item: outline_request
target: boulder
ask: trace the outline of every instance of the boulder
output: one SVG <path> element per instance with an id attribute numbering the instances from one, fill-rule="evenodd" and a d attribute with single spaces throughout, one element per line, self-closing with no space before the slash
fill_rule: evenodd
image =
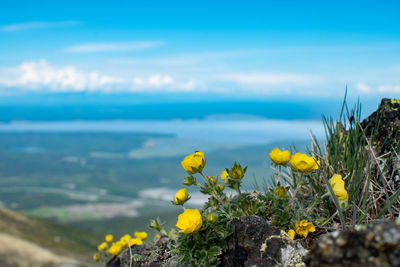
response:
<path id="1" fill-rule="evenodd" d="M 324 235 L 314 242 L 314 244 L 305 259 L 308 266 L 318 266 L 322 267 L 327 266 L 342 266 L 346 267 L 355 266 L 381 267 L 400 266 L 400 221 L 395 222 L 378 222 L 360 227 L 356 227 L 357 230 L 336 231 Z"/>

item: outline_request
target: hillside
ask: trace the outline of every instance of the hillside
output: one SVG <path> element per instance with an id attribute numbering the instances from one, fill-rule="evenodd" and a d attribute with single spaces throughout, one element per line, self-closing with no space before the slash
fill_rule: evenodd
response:
<path id="1" fill-rule="evenodd" d="M 61 266 L 68 263 L 68 266 L 89 266 L 93 249 L 100 238 L 92 234 L 79 231 L 51 222 L 40 219 L 33 218 L 29 216 L 2 208 L 0 208 L 0 266 L 4 267 L 9 266 L 28 266 L 32 267 L 39 266 Z"/>

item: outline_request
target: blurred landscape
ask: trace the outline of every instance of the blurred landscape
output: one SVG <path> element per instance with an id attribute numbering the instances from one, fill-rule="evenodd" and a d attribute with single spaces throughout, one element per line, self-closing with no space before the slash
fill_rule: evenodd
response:
<path id="1" fill-rule="evenodd" d="M 23 211 L 28 214 L 64 223 L 82 229 L 103 234 L 108 232 L 119 233 L 129 232 L 134 228 L 138 230 L 146 230 L 149 219 L 159 216 L 172 225 L 179 210 L 170 205 L 174 192 L 181 187 L 185 173 L 180 164 L 184 156 L 196 150 L 204 151 L 208 160 L 207 173 L 219 175 L 224 168 L 230 167 L 235 160 L 249 167 L 245 184 L 249 191 L 257 184 L 261 186 L 269 181 L 271 171 L 268 153 L 275 146 L 290 148 L 294 146 L 303 151 L 310 142 L 308 128 L 314 132 L 319 138 L 323 137 L 321 122 L 310 120 L 286 120 L 268 119 L 252 114 L 226 114 L 210 116 L 203 119 L 145 120 L 75 121 L 13 121 L 0 124 L 0 156 L 1 162 L 0 199 L 3 206 L 14 210 Z M 199 206 L 206 200 L 199 194 L 193 194 L 191 204 Z"/>

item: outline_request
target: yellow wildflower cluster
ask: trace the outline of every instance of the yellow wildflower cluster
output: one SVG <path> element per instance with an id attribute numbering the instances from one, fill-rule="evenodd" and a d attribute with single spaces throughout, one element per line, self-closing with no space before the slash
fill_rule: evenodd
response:
<path id="1" fill-rule="evenodd" d="M 311 157 L 305 154 L 298 152 L 293 155 L 291 155 L 290 151 L 286 150 L 287 151 L 282 151 L 278 148 L 274 148 L 269 154 L 269 156 L 272 161 L 275 165 L 278 165 L 285 166 L 290 162 L 291 167 L 296 171 L 299 171 L 303 173 L 308 173 L 319 168 L 318 166 L 319 166 L 320 161 L 316 161 L 315 157 Z"/>
<path id="2" fill-rule="evenodd" d="M 122 251 L 124 249 L 130 246 L 143 244 L 143 241 L 147 239 L 147 233 L 145 232 L 135 232 L 133 238 L 131 235 L 127 234 L 121 237 L 118 241 L 114 242 L 114 236 L 110 234 L 109 234 L 105 236 L 105 241 L 98 245 L 97 249 L 101 252 L 107 252 L 103 255 L 106 257 L 109 255 L 113 255 L 115 256 L 119 255 Z M 97 253 L 93 255 L 93 260 L 97 262 L 101 259 L 101 255 Z"/>

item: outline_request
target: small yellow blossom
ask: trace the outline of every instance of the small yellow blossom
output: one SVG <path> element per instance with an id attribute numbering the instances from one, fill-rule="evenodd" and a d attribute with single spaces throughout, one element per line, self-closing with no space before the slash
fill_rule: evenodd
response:
<path id="1" fill-rule="evenodd" d="M 221 175 L 221 179 L 224 180 L 229 176 L 228 172 L 225 170 L 223 171 L 222 171 Z"/>
<path id="2" fill-rule="evenodd" d="M 113 243 L 109 250 L 107 251 L 111 254 L 116 256 L 120 254 L 123 248 L 119 243 L 118 245 L 118 241 L 117 243 Z"/>
<path id="3" fill-rule="evenodd" d="M 391 103 L 394 104 L 400 104 L 400 100 L 398 99 L 393 99 L 395 98 L 391 99 Z"/>
<path id="4" fill-rule="evenodd" d="M 187 201 L 188 197 L 188 193 L 186 188 L 185 188 L 178 190 L 176 194 L 175 193 L 174 202 L 176 205 L 182 205 Z"/>
<path id="5" fill-rule="evenodd" d="M 100 245 L 98 245 L 97 249 L 100 251 L 104 251 L 108 248 L 108 244 L 105 242 L 101 243 Z"/>
<path id="6" fill-rule="evenodd" d="M 105 238 L 106 242 L 110 243 L 113 242 L 114 238 L 114 236 L 110 234 L 106 235 Z"/>
<path id="7" fill-rule="evenodd" d="M 339 174 L 334 174 L 330 180 L 330 185 L 331 185 L 335 195 L 336 195 L 339 200 L 348 200 L 349 197 L 348 194 L 347 190 L 345 188 L 345 183 L 343 180 L 341 175 Z"/>
<path id="8" fill-rule="evenodd" d="M 148 236 L 146 232 L 135 232 L 134 235 L 135 237 L 140 239 L 141 240 L 146 240 Z"/>
<path id="9" fill-rule="evenodd" d="M 129 240 L 129 242 L 130 246 L 137 245 L 141 245 L 143 244 L 143 240 L 139 238 L 133 238 Z"/>
<path id="10" fill-rule="evenodd" d="M 156 234 L 156 236 L 154 236 L 158 239 L 162 237 L 161 236 L 160 234 Z"/>
<path id="11" fill-rule="evenodd" d="M 96 252 L 93 256 L 93 260 L 96 262 L 98 262 L 100 259 L 100 255 L 97 253 Z"/>
<path id="12" fill-rule="evenodd" d="M 199 211 L 198 209 L 186 209 L 183 213 L 178 216 L 178 220 L 176 224 L 176 227 L 181 228 L 180 232 L 187 234 L 197 231 L 201 228 L 202 224 L 202 216 Z"/>
<path id="13" fill-rule="evenodd" d="M 296 234 L 294 230 L 292 229 L 290 229 L 287 234 L 288 234 L 289 237 L 293 240 L 295 238 L 295 234 Z"/>
<path id="14" fill-rule="evenodd" d="M 276 165 L 279 165 L 286 166 L 287 164 L 290 160 L 291 155 L 290 151 L 286 150 L 287 151 L 281 151 L 280 149 L 276 148 L 274 148 L 269 154 L 270 159 L 272 160 L 276 167 Z"/>
<path id="15" fill-rule="evenodd" d="M 297 152 L 297 153 L 292 156 L 290 162 L 292 168 L 303 173 L 307 173 L 317 169 L 319 168 L 318 166 L 320 162 L 321 161 L 316 161 L 315 157 L 311 157 L 305 154 Z"/>
<path id="16" fill-rule="evenodd" d="M 124 248 L 128 247 L 129 243 L 129 240 L 133 238 L 128 234 L 127 234 L 122 237 L 121 238 L 119 242 L 116 242 L 119 244 Z"/>
<path id="17" fill-rule="evenodd" d="M 295 224 L 296 232 L 297 234 L 302 236 L 307 237 L 309 232 L 315 232 L 315 227 L 312 223 L 307 221 L 308 220 L 301 220 L 301 221 Z"/>
<path id="18" fill-rule="evenodd" d="M 182 162 L 181 163 L 182 167 L 189 173 L 191 174 L 198 173 L 202 171 L 205 165 L 204 153 L 200 151 L 196 151 L 196 152 L 190 155 L 186 156 Z"/>
<path id="19" fill-rule="evenodd" d="M 215 223 L 218 219 L 218 216 L 214 213 L 209 213 L 207 216 L 207 220 L 211 223 Z"/>

